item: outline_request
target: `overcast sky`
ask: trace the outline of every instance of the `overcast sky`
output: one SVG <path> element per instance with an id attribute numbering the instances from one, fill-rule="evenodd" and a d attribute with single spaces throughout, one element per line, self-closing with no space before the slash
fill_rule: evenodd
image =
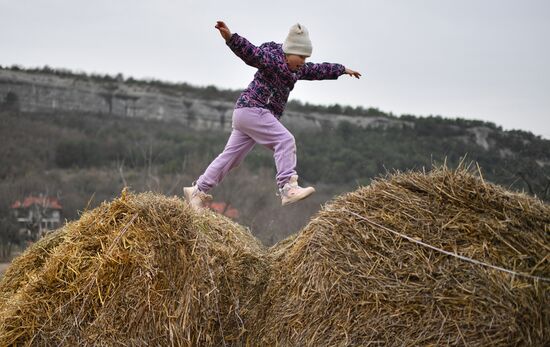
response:
<path id="1" fill-rule="evenodd" d="M 394 114 L 435 115 L 488 120 L 509 129 L 524 129 L 550 139 L 550 0 L 402 0 L 272 1 L 156 0 L 48 0 L 0 0 L 0 66 L 41 67 L 45 65 L 90 73 L 122 74 L 136 78 L 152 78 L 174 82 L 186 82 L 196 85 L 215 85 L 222 88 L 243 89 L 250 81 L 255 70 L 244 64 L 228 49 L 214 26 L 216 20 L 223 19 L 232 31 L 241 34 L 257 45 L 267 41 L 283 42 L 292 23 L 300 22 L 309 29 L 313 47 L 312 62 L 336 62 L 363 73 L 360 81 L 344 75 L 336 81 L 299 81 L 290 97 L 312 103 L 375 107 Z"/>

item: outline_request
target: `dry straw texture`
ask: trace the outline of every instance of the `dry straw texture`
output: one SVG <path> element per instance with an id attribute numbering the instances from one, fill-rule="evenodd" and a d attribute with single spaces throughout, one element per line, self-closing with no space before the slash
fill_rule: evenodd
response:
<path id="1" fill-rule="evenodd" d="M 216 214 L 195 215 L 179 198 L 168 198 L 151 194 L 134 195 L 124 192 L 122 197 L 83 215 L 79 221 L 71 223 L 48 238 L 36 244 L 17 260 L 6 273 L 0 285 L 2 304 L 0 308 L 0 345 L 58 345 L 75 346 L 90 345 L 113 346 L 217 346 L 241 342 L 245 332 L 244 327 L 257 304 L 263 283 L 256 282 L 263 275 L 262 246 L 247 230 Z"/>
<path id="2" fill-rule="evenodd" d="M 276 247 L 277 251 L 272 263 L 273 273 L 265 294 L 265 315 L 254 337 L 264 345 L 303 346 L 358 346 L 373 345 L 396 346 L 451 345 L 486 346 L 531 345 L 542 346 L 550 344 L 550 304 L 549 283 L 511 275 L 457 259 L 409 241 L 374 224 L 380 225 L 441 249 L 523 273 L 550 277 L 550 207 L 526 195 L 512 194 L 473 175 L 463 168 L 453 171 L 440 167 L 428 174 L 416 173 L 397 174 L 376 181 L 369 186 L 340 197 L 327 205 L 301 232 L 291 243 Z"/>
<path id="3" fill-rule="evenodd" d="M 325 206 L 302 231 L 267 250 L 244 228 L 212 212 L 195 215 L 181 199 L 149 194 L 122 193 L 122 197 L 95 209 L 34 245 L 11 265 L 0 283 L 0 345 L 209 346 L 276 346 L 453 345 L 490 346 L 527 345 L 544 346 L 550 344 L 550 283 L 468 262 L 417 243 L 423 242 L 439 249 L 520 273 L 550 278 L 550 207 L 535 199 L 487 183 L 461 166 L 457 171 L 441 167 L 429 172 L 397 173 L 375 181 L 371 185 L 339 197 Z"/>

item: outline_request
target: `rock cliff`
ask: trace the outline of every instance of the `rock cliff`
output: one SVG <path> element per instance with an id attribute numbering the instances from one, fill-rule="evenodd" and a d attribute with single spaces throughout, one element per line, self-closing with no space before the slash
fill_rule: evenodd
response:
<path id="1" fill-rule="evenodd" d="M 202 99 L 167 84 L 161 88 L 143 83 L 133 83 L 122 80 L 100 81 L 80 75 L 61 76 L 44 72 L 34 72 L 0 69 L 0 100 L 7 100 L 9 95 L 12 100 L 16 100 L 19 109 L 24 112 L 76 111 L 86 113 L 97 113 L 117 116 L 176 121 L 186 124 L 195 129 L 214 129 L 231 131 L 231 120 L 234 102 L 225 100 Z M 347 115 L 319 113 L 305 113 L 287 110 L 283 119 L 284 124 L 294 129 L 319 129 L 323 126 L 332 126 L 344 121 L 363 127 L 385 128 L 390 127 L 414 127 L 413 122 L 383 116 L 371 117 L 356 117 Z"/>

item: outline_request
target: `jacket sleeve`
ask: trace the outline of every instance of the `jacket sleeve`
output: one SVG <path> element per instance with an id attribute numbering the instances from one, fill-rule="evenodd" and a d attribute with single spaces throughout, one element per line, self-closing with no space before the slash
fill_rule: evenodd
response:
<path id="1" fill-rule="evenodd" d="M 227 42 L 227 44 L 232 51 L 248 65 L 258 68 L 264 67 L 272 63 L 273 59 L 271 53 L 256 46 L 251 43 L 245 38 L 234 33 Z"/>
<path id="2" fill-rule="evenodd" d="M 345 73 L 345 68 L 342 64 L 324 63 L 317 64 L 313 63 L 306 63 L 300 70 L 298 78 L 304 80 L 315 80 L 336 79 L 340 76 Z"/>

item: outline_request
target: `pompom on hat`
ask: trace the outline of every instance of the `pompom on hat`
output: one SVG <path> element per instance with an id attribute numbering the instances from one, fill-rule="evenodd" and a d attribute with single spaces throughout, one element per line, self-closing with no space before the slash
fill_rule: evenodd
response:
<path id="1" fill-rule="evenodd" d="M 312 52 L 312 44 L 310 39 L 308 30 L 301 24 L 297 23 L 290 28 L 288 35 L 282 47 L 285 54 L 291 54 L 302 55 L 305 56 L 310 57 Z"/>

